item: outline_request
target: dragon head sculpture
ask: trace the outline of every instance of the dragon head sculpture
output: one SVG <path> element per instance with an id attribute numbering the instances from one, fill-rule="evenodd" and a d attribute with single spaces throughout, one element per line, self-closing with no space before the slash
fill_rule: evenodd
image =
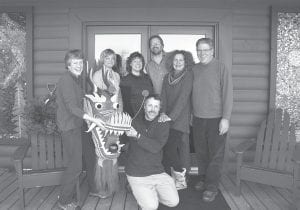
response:
<path id="1" fill-rule="evenodd" d="M 94 83 L 93 93 L 85 95 L 84 102 L 84 111 L 89 115 L 95 118 L 99 118 L 105 123 L 104 126 L 105 129 L 99 127 L 94 123 L 87 121 L 88 127 L 88 132 L 92 132 L 92 138 L 95 146 L 96 154 L 98 157 L 98 163 L 101 167 L 104 160 L 112 160 L 115 164 L 121 152 L 121 148 L 125 145 L 120 144 L 119 137 L 121 135 L 126 131 L 130 130 L 132 120 L 130 116 L 126 113 L 119 111 L 118 94 L 112 94 L 106 91 L 99 90 Z"/>

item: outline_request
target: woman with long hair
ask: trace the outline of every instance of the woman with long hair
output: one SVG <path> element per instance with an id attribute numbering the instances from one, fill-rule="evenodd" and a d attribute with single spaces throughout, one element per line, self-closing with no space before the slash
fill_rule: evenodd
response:
<path id="1" fill-rule="evenodd" d="M 161 96 L 162 104 L 162 112 L 158 121 L 170 121 L 171 126 L 170 127 L 169 137 L 164 149 L 163 163 L 166 171 L 171 174 L 175 182 L 176 187 L 178 190 L 187 188 L 187 185 L 185 176 L 186 172 L 186 169 L 182 167 L 182 164 L 180 160 L 178 151 L 182 143 L 182 138 L 185 133 L 189 133 L 189 123 L 191 111 L 191 96 L 193 80 L 193 75 L 191 68 L 194 64 L 193 58 L 190 52 L 179 50 L 174 50 L 166 63 L 166 67 L 170 72 L 164 77 Z"/>
<path id="2" fill-rule="evenodd" d="M 104 94 L 112 96 L 117 94 L 117 100 L 118 106 L 116 107 L 118 112 L 122 112 L 123 108 L 122 103 L 122 98 L 119 85 L 120 83 L 120 77 L 118 73 L 114 71 L 114 67 L 116 62 L 116 55 L 114 51 L 110 49 L 106 49 L 101 53 L 99 61 L 92 72 L 90 72 L 90 77 L 94 86 L 95 84 L 100 94 Z M 101 159 L 95 155 L 97 159 L 96 159 L 95 163 L 94 172 L 94 182 L 90 190 L 90 195 L 97 196 L 101 198 L 105 198 L 113 195 L 113 193 L 117 191 L 119 187 L 118 166 L 117 162 L 109 159 Z M 103 138 L 106 138 L 108 142 L 113 138 L 118 138 L 118 136 L 113 136 L 107 135 Z M 101 164 L 98 164 L 100 160 Z"/>
<path id="3" fill-rule="evenodd" d="M 106 49 L 101 52 L 99 61 L 95 68 L 92 78 L 93 81 L 100 90 L 103 90 L 108 92 L 111 94 L 118 94 L 119 110 L 120 111 L 122 111 L 123 107 L 122 97 L 121 94 L 119 85 L 120 83 L 120 77 L 119 73 L 114 71 L 116 62 L 116 56 L 115 52 L 111 49 Z"/>

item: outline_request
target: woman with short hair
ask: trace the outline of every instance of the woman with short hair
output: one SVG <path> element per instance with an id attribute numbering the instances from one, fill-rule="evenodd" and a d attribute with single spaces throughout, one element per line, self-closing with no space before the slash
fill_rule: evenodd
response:
<path id="1" fill-rule="evenodd" d="M 138 112 L 138 111 L 142 109 L 143 102 L 146 96 L 153 93 L 153 86 L 150 77 L 144 73 L 145 60 L 142 54 L 138 52 L 133 52 L 128 56 L 126 63 L 126 68 L 128 75 L 122 78 L 120 86 L 123 98 L 124 106 L 124 111 L 128 113 L 133 118 Z"/>

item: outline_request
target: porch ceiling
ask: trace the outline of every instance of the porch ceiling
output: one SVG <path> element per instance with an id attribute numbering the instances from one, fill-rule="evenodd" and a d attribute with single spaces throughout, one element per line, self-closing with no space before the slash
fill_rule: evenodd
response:
<path id="1" fill-rule="evenodd" d="M 166 7 L 178 8 L 182 7 L 189 8 L 189 7 L 193 8 L 197 7 L 201 8 L 205 7 L 222 8 L 250 7 L 258 7 L 256 8 L 264 7 L 272 5 L 282 5 L 286 7 L 291 6 L 300 6 L 300 0 L 0 0 L 0 4 L 5 5 L 17 6 L 21 5 L 42 6 L 52 6 L 77 7 L 125 7 L 123 8 L 130 7 L 138 8 L 141 7 Z"/>

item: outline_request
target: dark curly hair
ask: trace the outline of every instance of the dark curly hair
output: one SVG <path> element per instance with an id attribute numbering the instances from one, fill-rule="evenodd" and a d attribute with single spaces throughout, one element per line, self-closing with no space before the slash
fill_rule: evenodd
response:
<path id="1" fill-rule="evenodd" d="M 131 74 L 132 74 L 132 69 L 131 65 L 130 65 L 132 61 L 136 58 L 137 58 L 141 59 L 142 63 L 142 67 L 141 74 L 143 74 L 143 70 L 145 65 L 145 60 L 142 54 L 136 51 L 136 52 L 131 53 L 127 59 L 126 62 L 126 71 Z"/>
<path id="2" fill-rule="evenodd" d="M 169 72 L 174 71 L 173 62 L 175 55 L 180 54 L 182 54 L 184 57 L 185 65 L 184 69 L 187 70 L 191 70 L 195 63 L 192 55 L 189 51 L 179 50 L 175 50 L 171 52 L 167 58 L 166 63 L 166 67 Z"/>

